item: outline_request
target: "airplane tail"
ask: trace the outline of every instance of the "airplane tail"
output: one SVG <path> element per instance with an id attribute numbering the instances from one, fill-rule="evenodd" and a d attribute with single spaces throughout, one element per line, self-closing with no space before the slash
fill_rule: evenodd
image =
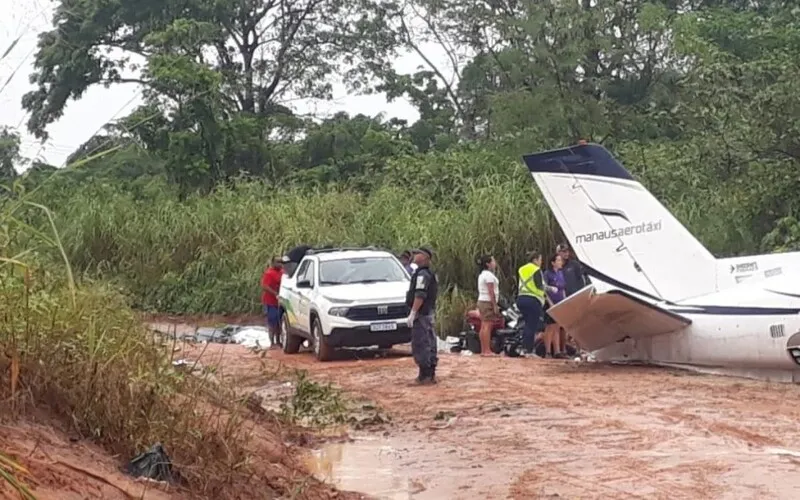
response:
<path id="1" fill-rule="evenodd" d="M 616 287 L 623 285 L 630 291 L 669 302 L 711 293 L 717 291 L 717 264 L 714 256 L 639 182 L 601 145 L 583 144 L 562 149 L 527 155 L 523 159 L 579 259 L 604 275 L 613 277 Z"/>

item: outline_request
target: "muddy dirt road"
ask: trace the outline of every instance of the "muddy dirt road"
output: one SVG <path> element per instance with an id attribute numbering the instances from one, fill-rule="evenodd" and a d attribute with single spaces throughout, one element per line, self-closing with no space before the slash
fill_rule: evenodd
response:
<path id="1" fill-rule="evenodd" d="M 387 499 L 618 498 L 709 498 L 734 499 L 797 498 L 800 493 L 800 387 L 710 376 L 654 368 L 609 366 L 553 360 L 467 357 L 447 354 L 440 355 L 438 386 L 418 387 L 410 383 L 416 374 L 410 356 L 398 349 L 382 356 L 347 351 L 335 362 L 319 363 L 308 353 L 290 356 L 273 349 L 263 357 L 237 345 L 208 344 L 203 347 L 187 347 L 179 354 L 218 367 L 217 376 L 233 377 L 242 390 L 257 390 L 280 365 L 305 369 L 313 379 L 332 382 L 352 396 L 372 400 L 392 417 L 392 425 L 373 432 L 351 431 L 352 442 L 325 445 L 308 463 L 311 470 L 343 488 Z"/>

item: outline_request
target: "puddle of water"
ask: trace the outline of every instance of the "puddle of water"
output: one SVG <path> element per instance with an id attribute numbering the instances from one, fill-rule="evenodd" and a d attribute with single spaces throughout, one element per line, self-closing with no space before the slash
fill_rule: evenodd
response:
<path id="1" fill-rule="evenodd" d="M 307 466 L 312 474 L 318 479 L 333 485 L 339 489 L 361 493 L 383 500 L 408 500 L 412 493 L 409 479 L 396 471 L 397 451 L 383 440 L 361 438 L 353 442 L 337 443 L 330 443 L 312 453 L 307 459 Z"/>

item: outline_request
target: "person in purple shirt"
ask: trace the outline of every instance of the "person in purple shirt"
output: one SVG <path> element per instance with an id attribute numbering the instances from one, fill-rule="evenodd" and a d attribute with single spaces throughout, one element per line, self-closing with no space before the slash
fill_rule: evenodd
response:
<path id="1" fill-rule="evenodd" d="M 542 338 L 545 349 L 545 357 L 550 357 L 562 359 L 567 357 L 565 350 L 565 335 L 562 335 L 562 329 L 547 312 L 548 309 L 566 298 L 566 281 L 563 270 L 564 262 L 560 254 L 556 253 L 550 260 L 549 267 L 544 273 L 546 288 L 546 300 L 544 316 L 545 322 L 545 329 Z"/>

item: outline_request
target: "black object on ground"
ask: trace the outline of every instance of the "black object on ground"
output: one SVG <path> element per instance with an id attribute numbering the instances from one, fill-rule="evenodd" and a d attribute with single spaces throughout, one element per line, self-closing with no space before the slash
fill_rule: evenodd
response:
<path id="1" fill-rule="evenodd" d="M 534 351 L 537 356 L 543 357 L 547 354 L 547 350 L 542 340 L 540 339 L 536 339 Z M 565 352 L 566 356 L 570 358 L 575 357 L 580 355 L 579 351 L 574 347 L 568 344 L 565 347 Z"/>
<path id="2" fill-rule="evenodd" d="M 134 477 L 143 477 L 159 481 L 165 481 L 173 484 L 175 478 L 172 469 L 172 464 L 163 447 L 160 443 L 157 443 L 147 451 L 139 455 L 130 461 L 126 468 L 126 472 Z"/>
<path id="3" fill-rule="evenodd" d="M 233 343 L 233 335 L 243 328 L 237 325 L 227 325 L 220 328 L 208 327 L 198 328 L 193 337 L 194 342 L 203 342 L 221 343 L 225 344 L 229 343 Z"/>

